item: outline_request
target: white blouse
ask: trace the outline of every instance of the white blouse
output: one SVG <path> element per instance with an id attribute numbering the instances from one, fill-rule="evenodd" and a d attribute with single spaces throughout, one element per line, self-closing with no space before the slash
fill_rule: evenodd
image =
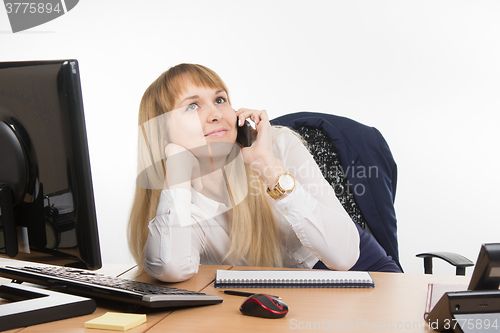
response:
<path id="1" fill-rule="evenodd" d="M 279 226 L 282 252 L 283 266 L 290 268 L 312 268 L 318 260 L 322 260 L 330 269 L 347 270 L 355 264 L 359 255 L 359 235 L 357 229 L 337 198 L 332 188 L 323 177 L 316 163 L 299 138 L 287 128 L 273 126 L 273 151 L 276 158 L 280 159 L 285 169 L 292 174 L 296 181 L 296 185 L 292 192 L 282 199 L 276 200 L 268 198 Z M 185 280 L 197 273 L 200 264 L 232 264 L 224 260 L 230 246 L 230 223 L 227 212 L 228 206 L 208 198 L 191 188 L 191 192 L 184 189 L 167 189 L 162 191 L 155 218 L 149 224 L 149 234 L 146 246 L 144 266 L 149 275 L 163 281 L 176 282 Z M 237 265 L 247 265 L 243 258 Z"/>

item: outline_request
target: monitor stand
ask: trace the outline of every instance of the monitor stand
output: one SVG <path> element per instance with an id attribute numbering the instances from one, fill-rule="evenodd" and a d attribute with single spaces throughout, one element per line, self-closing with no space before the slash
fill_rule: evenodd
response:
<path id="1" fill-rule="evenodd" d="M 34 287 L 15 283 L 0 285 L 0 297 L 12 301 L 12 302 L 0 305 L 0 331 L 29 326 L 54 321 L 93 313 L 96 309 L 96 305 L 95 301 L 91 299 Z"/>
<path id="2" fill-rule="evenodd" d="M 12 190 L 8 187 L 3 184 L 0 184 L 0 229 L 3 233 L 3 244 L 4 252 L 10 257 L 15 257 L 18 253 L 18 247 L 16 226 L 14 218 L 13 199 Z"/>

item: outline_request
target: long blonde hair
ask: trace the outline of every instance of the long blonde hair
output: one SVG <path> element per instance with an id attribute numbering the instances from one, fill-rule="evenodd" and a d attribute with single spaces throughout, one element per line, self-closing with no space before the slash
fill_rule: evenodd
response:
<path id="1" fill-rule="evenodd" d="M 145 247 L 149 231 L 148 224 L 155 216 L 160 197 L 165 175 L 163 160 L 163 140 L 166 130 L 164 121 L 150 121 L 160 117 L 173 109 L 177 97 L 182 94 L 187 82 L 199 86 L 222 90 L 228 94 L 228 89 L 220 77 L 212 70 L 204 66 L 193 64 L 180 64 L 171 68 L 162 74 L 147 88 L 140 103 L 138 124 L 139 129 L 138 176 L 135 194 L 128 224 L 128 241 L 131 254 L 142 271 L 145 254 Z M 282 258 L 277 223 L 270 207 L 263 182 L 248 165 L 245 165 L 246 176 L 246 185 L 241 180 L 241 173 L 232 172 L 230 167 L 226 169 L 227 188 L 234 207 L 230 210 L 231 244 L 225 259 L 234 264 L 244 258 L 249 265 L 278 267 L 282 266 Z M 241 184 L 236 186 L 246 186 L 248 193 L 243 200 L 233 200 L 239 189 L 227 184 Z"/>

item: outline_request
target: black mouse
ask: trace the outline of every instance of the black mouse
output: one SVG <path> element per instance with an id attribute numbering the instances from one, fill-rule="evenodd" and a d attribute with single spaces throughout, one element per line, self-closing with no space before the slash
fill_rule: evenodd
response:
<path id="1" fill-rule="evenodd" d="M 250 296 L 244 300 L 240 307 L 240 311 L 245 315 L 267 318 L 281 318 L 285 316 L 288 312 L 288 306 L 282 301 L 276 298 L 266 294 L 255 294 Z"/>

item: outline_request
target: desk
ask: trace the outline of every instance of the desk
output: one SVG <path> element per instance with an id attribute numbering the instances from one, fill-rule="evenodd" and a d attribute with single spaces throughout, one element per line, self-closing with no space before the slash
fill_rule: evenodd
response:
<path id="1" fill-rule="evenodd" d="M 18 332 L 27 333 L 35 332 L 60 333 L 97 333 L 104 332 L 108 333 L 117 331 L 90 329 L 85 329 L 83 324 L 87 321 L 100 316 L 107 312 L 122 312 L 126 310 L 122 306 L 114 306 L 113 302 L 98 300 L 97 303 L 98 307 L 94 313 L 89 315 L 71 318 L 63 320 L 22 328 L 4 331 L 10 333 Z M 229 269 L 233 266 L 214 266 L 202 265 L 195 276 L 187 281 L 178 283 L 163 284 L 174 287 L 197 291 L 201 291 L 211 284 L 214 280 L 217 269 Z M 145 282 L 154 283 L 161 283 L 153 279 L 146 274 L 137 276 L 137 270 L 134 268 L 110 265 L 104 267 L 96 272 L 109 275 L 113 275 Z M 164 310 L 162 311 L 145 309 L 147 316 L 147 322 L 125 332 L 130 333 L 134 333 L 145 332 L 173 312 L 170 310 Z M 1 285 L 10 281 L 4 278 L 0 278 Z M 1 265 L 6 263 L 0 260 Z M 10 262 L 11 266 L 17 264 Z"/>
<path id="2" fill-rule="evenodd" d="M 240 315 L 239 306 L 245 298 L 223 294 L 224 303 L 200 309 L 184 309 L 175 311 L 152 328 L 148 333 L 172 331 L 170 332 L 259 332 L 326 331 L 353 330 L 360 332 L 379 331 L 424 332 L 434 332 L 428 328 L 423 319 L 428 283 L 450 283 L 467 284 L 470 277 L 419 275 L 392 273 L 371 273 L 375 283 L 375 288 L 358 289 L 348 288 L 341 289 L 335 288 L 261 288 L 237 289 L 247 291 L 258 291 L 281 296 L 290 309 L 286 317 L 279 319 L 264 319 Z M 219 293 L 212 283 L 202 292 L 214 294 Z M 233 269 L 248 269 L 237 266 Z"/>
<path id="3" fill-rule="evenodd" d="M 381 331 L 420 332 L 432 332 L 424 322 L 423 318 L 428 282 L 467 284 L 470 277 L 385 273 L 371 273 L 375 283 L 375 288 L 360 289 L 348 288 L 343 289 L 327 288 L 265 288 L 237 289 L 242 291 L 263 292 L 281 296 L 290 308 L 288 315 L 280 319 L 265 319 L 240 315 L 239 306 L 244 298 L 220 293 L 213 285 L 216 269 L 253 269 L 248 267 L 212 266 L 202 265 L 198 274 L 191 279 L 182 283 L 170 284 L 176 287 L 199 291 L 220 296 L 224 299 L 223 303 L 209 306 L 148 313 L 148 319 L 146 323 L 128 331 L 132 333 L 141 332 L 252 332 L 333 331 L 347 330 L 362 332 Z M 80 332 L 111 332 L 111 331 L 84 329 L 83 323 L 113 309 L 98 301 L 98 308 L 94 314 L 10 331 L 7 332 L 59 332 L 63 333 Z M 145 274 L 137 276 L 137 270 L 129 270 L 117 275 L 147 282 L 155 281 Z"/>

